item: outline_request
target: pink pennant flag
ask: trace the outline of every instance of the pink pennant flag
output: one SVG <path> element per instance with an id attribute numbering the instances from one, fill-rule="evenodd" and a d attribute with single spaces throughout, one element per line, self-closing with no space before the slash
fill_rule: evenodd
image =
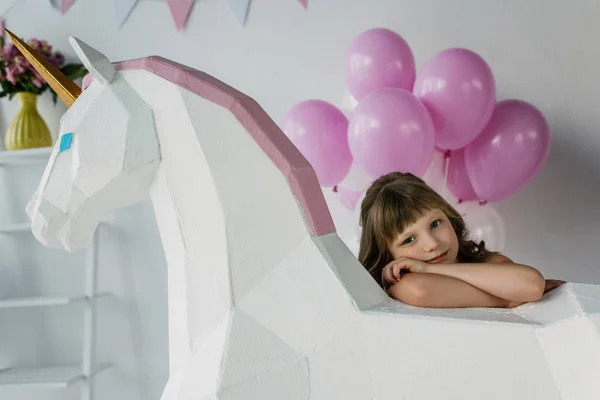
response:
<path id="1" fill-rule="evenodd" d="M 62 0 L 61 9 L 61 13 L 64 14 L 70 9 L 75 2 L 77 0 Z"/>
<path id="2" fill-rule="evenodd" d="M 298 0 L 301 5 L 306 9 L 308 5 L 308 0 Z"/>
<path id="3" fill-rule="evenodd" d="M 167 0 L 170 10 L 178 31 L 182 30 L 185 26 L 194 4 L 196 0 Z"/>
<path id="4" fill-rule="evenodd" d="M 50 0 L 50 2 L 53 7 L 61 12 L 61 14 L 65 14 L 72 6 L 75 2 L 77 0 Z"/>

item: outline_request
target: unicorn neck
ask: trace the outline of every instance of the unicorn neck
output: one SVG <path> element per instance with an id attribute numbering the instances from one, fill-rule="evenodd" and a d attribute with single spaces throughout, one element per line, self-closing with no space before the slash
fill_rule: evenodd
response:
<path id="1" fill-rule="evenodd" d="M 212 186 L 212 179 L 185 104 L 173 86 L 156 77 L 154 85 L 135 85 L 139 73 L 148 76 L 144 71 L 131 71 L 130 81 L 153 111 L 161 154 L 161 162 L 154 181 L 150 188 L 150 194 L 168 265 L 169 354 L 170 368 L 172 374 L 189 355 L 193 347 L 203 342 L 221 319 L 228 316 L 233 303 L 231 294 L 228 263 L 227 239 L 225 230 L 224 217 L 216 191 Z M 161 97 L 145 91 L 150 86 L 153 92 L 160 91 Z"/>

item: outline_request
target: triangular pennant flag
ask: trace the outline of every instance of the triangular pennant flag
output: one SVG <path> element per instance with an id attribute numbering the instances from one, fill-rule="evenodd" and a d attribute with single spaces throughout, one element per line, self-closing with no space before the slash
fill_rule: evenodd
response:
<path id="1" fill-rule="evenodd" d="M 62 0 L 61 3 L 61 13 L 64 14 L 68 11 L 75 2 L 77 0 Z"/>
<path id="2" fill-rule="evenodd" d="M 138 0 L 114 0 L 114 3 L 117 20 L 118 27 L 121 28 L 137 4 Z"/>
<path id="3" fill-rule="evenodd" d="M 300 4 L 306 9 L 308 5 L 308 0 L 299 0 Z"/>
<path id="4" fill-rule="evenodd" d="M 169 7 L 178 31 L 182 30 L 186 26 L 187 21 L 196 0 L 167 0 Z"/>
<path id="5" fill-rule="evenodd" d="M 227 0 L 230 8 L 237 18 L 239 20 L 240 24 L 245 25 L 247 18 L 250 6 L 251 0 Z"/>
<path id="6" fill-rule="evenodd" d="M 69 9 L 73 4 L 76 0 L 50 0 L 50 4 L 53 5 L 51 6 L 60 12 L 64 15 Z"/>

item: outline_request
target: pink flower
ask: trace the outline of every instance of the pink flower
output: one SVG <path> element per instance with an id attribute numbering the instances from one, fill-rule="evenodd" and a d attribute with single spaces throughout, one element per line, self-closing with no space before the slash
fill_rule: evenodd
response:
<path id="1" fill-rule="evenodd" d="M 7 67 L 6 69 L 5 67 L 6 77 L 7 81 L 8 81 L 14 85 L 16 84 L 16 79 L 11 68 Z"/>
<path id="2" fill-rule="evenodd" d="M 32 39 L 28 41 L 28 43 L 35 51 L 39 53 L 47 59 L 51 57 L 52 53 L 52 46 L 50 46 L 46 40 Z"/>
<path id="3" fill-rule="evenodd" d="M 6 62 L 10 62 L 10 60 L 11 60 L 20 53 L 16 47 L 11 43 L 6 43 L 3 47 L 1 56 Z"/>
<path id="4" fill-rule="evenodd" d="M 38 88 L 41 88 L 44 82 L 36 77 L 32 79 L 32 83 Z"/>
<path id="5" fill-rule="evenodd" d="M 26 67 L 30 66 L 29 62 L 22 56 L 16 56 L 13 60 L 13 70 L 16 75 L 22 74 L 26 72 L 28 68 Z"/>
<path id="6" fill-rule="evenodd" d="M 0 68 L 0 81 L 9 82 L 16 87 L 7 89 L 8 94 L 24 90 L 42 93 L 48 86 L 42 77 L 25 57 L 20 52 L 13 43 L 7 43 L 0 47 L 0 59 L 4 68 Z M 53 51 L 52 47 L 47 41 L 33 38 L 27 41 L 28 45 L 41 56 L 54 66 L 60 68 L 66 61 L 64 55 L 59 51 Z"/>
<path id="7" fill-rule="evenodd" d="M 21 66 L 19 65 L 12 65 L 7 68 L 9 69 L 11 78 L 15 81 L 19 79 L 23 74 L 27 72 L 27 70 Z M 16 84 L 10 79 L 8 80 L 12 82 L 10 83 Z"/>
<path id="8" fill-rule="evenodd" d="M 56 52 L 51 60 L 51 63 L 57 67 L 60 67 L 65 62 L 65 58 L 60 52 Z"/>
<path id="9" fill-rule="evenodd" d="M 33 70 L 34 79 L 38 79 L 37 80 L 43 81 L 43 78 L 42 77 L 37 70 Z"/>
<path id="10" fill-rule="evenodd" d="M 17 77 L 27 72 L 27 70 L 21 66 L 17 65 L 13 65 L 15 66 L 12 66 L 13 74 Z"/>

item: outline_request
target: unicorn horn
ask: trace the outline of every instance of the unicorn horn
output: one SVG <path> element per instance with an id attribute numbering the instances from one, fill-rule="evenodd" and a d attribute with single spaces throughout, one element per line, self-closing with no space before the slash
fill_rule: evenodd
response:
<path id="1" fill-rule="evenodd" d="M 73 104 L 81 93 L 81 88 L 73 81 L 66 76 L 57 68 L 48 62 L 48 61 L 10 31 L 4 27 L 4 31 L 9 35 L 13 43 L 22 54 L 32 65 L 42 77 L 57 94 L 65 104 L 69 107 Z"/>

